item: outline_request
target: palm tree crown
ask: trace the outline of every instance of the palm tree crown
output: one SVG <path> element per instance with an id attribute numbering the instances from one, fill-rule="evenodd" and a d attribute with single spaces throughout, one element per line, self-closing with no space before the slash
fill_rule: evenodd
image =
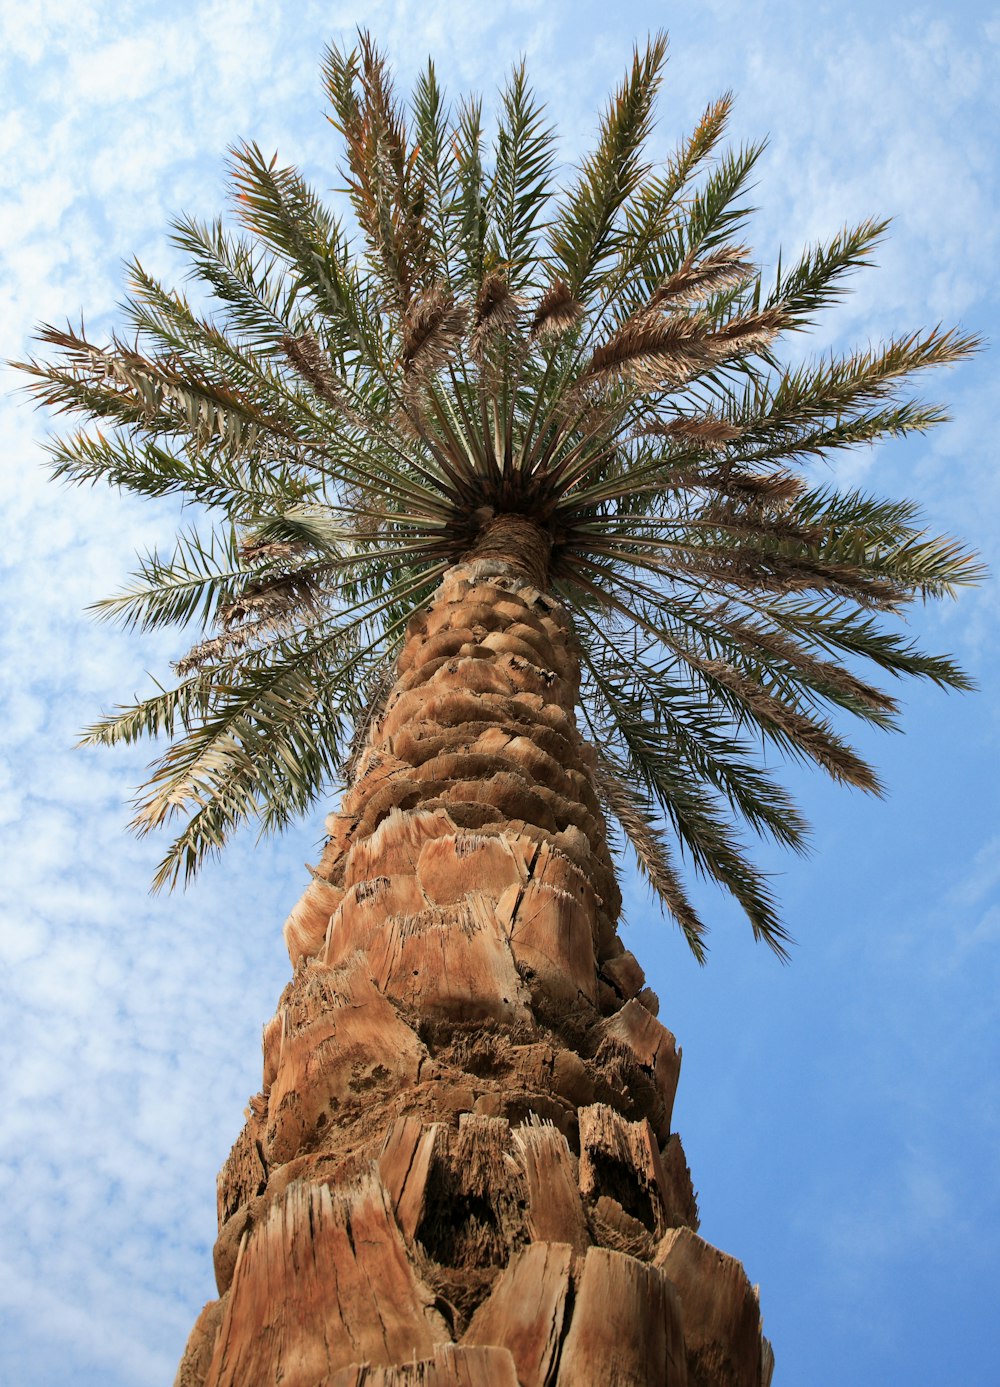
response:
<path id="1" fill-rule="evenodd" d="M 137 829 L 181 820 L 156 882 L 188 875 L 248 817 L 269 831 L 287 823 L 344 775 L 392 680 L 405 627 L 451 565 L 486 546 L 500 519 L 514 516 L 531 540 L 535 576 L 570 612 L 583 674 L 580 712 L 599 751 L 598 791 L 700 958 L 702 929 L 674 861 L 677 850 L 736 897 L 758 935 L 781 953 L 787 938 L 765 880 L 740 841 L 741 824 L 797 849 L 806 829 L 787 793 L 762 763 L 767 743 L 870 792 L 878 778 L 828 720 L 839 709 L 881 727 L 893 726 L 896 702 L 856 671 L 864 664 L 962 689 L 968 682 L 950 660 L 922 653 L 885 622 L 910 600 L 948 594 L 979 572 L 958 543 L 925 534 L 914 505 L 812 484 L 802 465 L 855 445 L 930 427 L 944 412 L 902 393 L 912 372 L 967 356 L 976 341 L 940 328 L 795 366 L 781 364 L 780 343 L 842 294 L 846 274 L 867 263 L 886 223 L 847 228 L 765 282 L 743 242 L 747 189 L 761 145 L 720 152 L 731 98 L 715 101 L 672 156 L 654 165 L 646 152 L 666 40 L 651 38 L 602 113 L 596 146 L 566 182 L 556 182 L 554 134 L 519 65 L 500 94 L 495 134 L 488 143 L 478 99 L 448 109 L 430 64 L 404 108 L 377 47 L 363 34 L 355 51 L 328 50 L 323 78 L 345 151 L 350 231 L 297 174 L 248 144 L 232 151 L 237 232 L 181 217 L 173 235 L 214 304 L 209 317 L 133 262 L 124 334 L 101 346 L 73 328 L 41 330 L 50 358 L 26 363 L 40 401 L 102 423 L 51 443 L 55 475 L 77 482 L 104 481 L 150 497 L 175 493 L 202 506 L 212 531 L 182 533 L 172 555 L 148 554 L 127 590 L 97 605 L 99 614 L 140 629 L 200 622 L 201 638 L 175 667 L 179 682 L 96 723 L 86 740 L 109 744 L 162 733 L 170 740 L 138 802 Z"/>

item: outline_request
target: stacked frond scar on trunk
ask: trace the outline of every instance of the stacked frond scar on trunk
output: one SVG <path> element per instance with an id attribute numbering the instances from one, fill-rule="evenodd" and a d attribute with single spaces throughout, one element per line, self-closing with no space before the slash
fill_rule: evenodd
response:
<path id="1" fill-rule="evenodd" d="M 561 610 L 509 563 L 487 556 L 451 570 L 431 607 L 411 622 L 393 693 L 371 737 L 311 883 L 285 926 L 295 973 L 264 1036 L 264 1084 L 219 1179 L 218 1299 L 202 1312 L 177 1377 L 181 1387 L 283 1386 L 566 1387 L 767 1387 L 771 1360 L 754 1294 L 740 1265 L 698 1238 L 695 1196 L 671 1113 L 681 1058 L 638 965 L 616 934 L 620 900 L 592 776 L 593 755 L 574 725 L 579 673 Z"/>

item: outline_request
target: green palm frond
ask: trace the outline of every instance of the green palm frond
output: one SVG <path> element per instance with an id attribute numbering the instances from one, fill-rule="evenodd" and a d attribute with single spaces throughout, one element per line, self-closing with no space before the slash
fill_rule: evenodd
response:
<path id="1" fill-rule="evenodd" d="M 889 226 L 888 220 L 868 219 L 856 227 L 843 229 L 829 243 L 808 249 L 790 271 L 783 273 L 779 262 L 775 283 L 765 301 L 768 305 L 781 304 L 792 317 L 793 326 L 800 329 L 812 322 L 816 313 L 843 296 L 848 290 L 842 279 L 858 269 L 873 265 L 871 253 L 883 238 Z"/>
<path id="2" fill-rule="evenodd" d="M 454 277 L 457 260 L 453 211 L 457 176 L 452 151 L 451 116 L 432 61 L 428 60 L 427 67 L 418 77 L 411 100 L 416 168 L 423 199 L 423 217 L 432 248 L 434 265 L 451 288 L 456 288 Z"/>
<path id="3" fill-rule="evenodd" d="M 575 299 L 584 300 L 600 285 L 607 270 L 606 262 L 614 250 L 622 210 L 642 184 L 649 170 L 642 154 L 652 127 L 653 106 L 666 56 L 666 36 L 661 33 L 650 39 L 644 51 L 635 50 L 630 71 L 612 98 L 602 117 L 596 149 L 584 160 L 578 176 L 558 210 L 549 230 L 552 272 L 565 281 Z"/>
<path id="4" fill-rule="evenodd" d="M 245 571 L 239 560 L 235 532 L 224 535 L 216 533 L 203 542 L 194 531 L 180 535 L 171 558 L 163 558 L 155 551 L 141 558 L 131 586 L 119 593 L 94 604 L 91 609 L 98 618 L 116 623 L 126 629 L 150 630 L 171 625 L 183 626 L 196 621 L 203 628 L 212 626 L 224 606 L 232 601 L 245 578 Z"/>
<path id="5" fill-rule="evenodd" d="M 40 329 L 41 355 L 23 365 L 37 401 L 85 426 L 48 444 L 57 478 L 193 502 L 203 515 L 168 554 L 146 554 L 125 590 L 97 605 L 97 615 L 135 629 L 178 626 L 177 682 L 108 715 L 85 734 L 92 743 L 170 739 L 138 801 L 136 828 L 180 825 L 156 882 L 187 877 L 247 819 L 276 830 L 348 774 L 391 675 L 406 622 L 497 513 L 530 517 L 551 541 L 550 583 L 572 618 L 584 676 L 581 712 L 601 749 L 595 786 L 699 959 L 705 935 L 679 875 L 681 857 L 736 897 L 757 935 L 783 956 L 788 940 L 767 882 L 748 857 L 746 833 L 802 849 L 807 828 L 773 768 L 776 755 L 818 765 L 836 780 L 878 792 L 878 777 L 840 733 L 843 714 L 881 729 L 896 727 L 897 703 L 865 670 L 962 689 L 971 683 L 949 658 L 923 652 L 894 625 L 910 603 L 950 595 L 983 573 L 958 541 L 929 532 L 915 506 L 815 482 L 810 465 L 839 451 L 932 428 L 947 415 L 910 393 L 915 374 L 967 358 L 977 340 L 941 326 L 810 361 L 784 347 L 848 289 L 851 274 L 869 265 L 888 223 L 874 219 L 844 228 L 764 279 L 749 247 L 752 185 L 764 145 L 722 146 L 733 99 L 721 96 L 666 158 L 653 147 L 654 104 L 667 52 L 662 34 L 640 48 L 600 119 L 594 148 L 560 184 L 554 132 L 519 63 L 500 92 L 493 135 L 479 97 L 447 102 L 432 63 L 419 76 L 407 107 L 396 94 L 386 58 L 364 32 L 352 49 L 331 47 L 322 66 L 351 212 L 339 218 L 297 172 L 250 142 L 233 148 L 230 169 L 238 230 L 179 217 L 172 233 L 198 291 L 193 301 L 132 263 L 121 331 L 102 343 L 76 327 Z"/>
<path id="6" fill-rule="evenodd" d="M 417 290 L 435 275 L 431 236 L 425 221 L 425 194 L 415 155 L 409 142 L 406 115 L 394 92 L 391 76 L 384 57 L 365 33 L 360 35 L 358 48 L 348 53 L 332 45 L 327 51 L 324 66 L 325 85 L 333 110 L 332 122 L 343 138 L 347 156 L 346 172 L 351 200 L 369 250 L 369 264 L 387 302 L 399 312 L 407 310 Z"/>
<path id="7" fill-rule="evenodd" d="M 284 260 L 291 291 L 283 318 L 287 323 L 292 316 L 289 307 L 307 324 L 319 316 L 325 343 L 341 369 L 360 369 L 380 377 L 385 374 L 388 350 L 381 316 L 370 288 L 357 274 L 347 241 L 338 222 L 294 169 L 278 167 L 276 157 L 267 160 L 256 145 L 242 145 L 233 150 L 232 169 L 236 207 L 246 227 Z M 294 329 L 294 318 L 286 331 Z"/>
<path id="8" fill-rule="evenodd" d="M 537 244 L 548 202 L 547 196 L 555 160 L 554 132 L 545 122 L 543 109 L 536 101 L 527 83 L 526 67 L 523 60 L 515 69 L 501 96 L 501 112 L 496 141 L 494 171 L 489 193 L 489 210 L 492 229 L 492 255 L 504 271 L 507 282 L 516 294 L 530 284 L 537 261 Z"/>

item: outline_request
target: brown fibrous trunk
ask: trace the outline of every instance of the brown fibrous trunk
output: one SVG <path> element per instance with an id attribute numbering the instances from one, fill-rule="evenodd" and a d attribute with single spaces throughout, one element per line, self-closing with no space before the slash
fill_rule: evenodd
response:
<path id="1" fill-rule="evenodd" d="M 549 541 L 531 520 L 495 518 L 409 628 L 393 690 L 339 811 L 329 817 L 326 849 L 284 931 L 295 973 L 263 1035 L 263 1086 L 218 1180 L 219 1231 L 214 1254 L 219 1295 L 200 1315 L 177 1376 L 182 1387 L 640 1387 L 768 1387 L 771 1359 L 755 1296 L 739 1263 L 700 1240 L 694 1191 L 671 1113 L 681 1059 L 638 963 L 616 933 L 620 899 L 593 777 L 594 755 L 574 724 L 580 674 L 567 617 L 545 591 Z"/>

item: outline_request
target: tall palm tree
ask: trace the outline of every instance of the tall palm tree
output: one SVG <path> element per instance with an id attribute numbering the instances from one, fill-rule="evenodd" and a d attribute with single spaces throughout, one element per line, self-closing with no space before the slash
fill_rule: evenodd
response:
<path id="1" fill-rule="evenodd" d="M 876 794 L 878 778 L 829 720 L 839 713 L 891 728 L 898 708 L 865 668 L 967 687 L 950 660 L 918 651 L 890 622 L 910 600 L 946 595 L 978 574 L 961 545 L 923 531 L 915 506 L 811 482 L 811 460 L 941 422 L 943 411 L 904 394 L 913 372 L 964 358 L 976 342 L 940 328 L 841 356 L 782 365 L 782 342 L 842 294 L 846 275 L 868 262 L 885 223 L 848 228 L 765 281 L 742 240 L 758 145 L 720 152 L 731 99 L 716 100 L 672 157 L 653 165 L 646 151 L 666 40 L 651 38 L 606 106 L 593 153 L 558 183 L 553 133 L 519 65 L 502 91 L 490 150 L 478 99 L 448 109 L 430 64 L 404 108 L 381 53 L 364 34 L 353 52 L 330 48 L 322 72 L 342 143 L 351 216 L 338 221 L 297 173 L 248 144 L 232 152 L 237 231 L 182 218 L 173 231 L 212 307 L 190 301 L 132 263 L 125 334 L 98 345 L 81 329 L 43 328 L 48 358 L 25 363 L 40 401 L 101 423 L 51 443 L 56 476 L 197 502 L 208 529 L 181 534 L 172 555 L 147 555 L 131 586 L 98 609 L 129 628 L 197 627 L 174 684 L 99 721 L 86 736 L 103 745 L 162 735 L 169 741 L 137 803 L 136 830 L 179 825 L 155 884 L 186 878 L 247 819 L 269 833 L 345 784 L 321 859 L 284 929 L 295 972 L 264 1035 L 264 1081 L 219 1180 L 218 1298 L 201 1313 L 177 1377 L 181 1384 L 740 1384 L 767 1384 L 771 1362 L 754 1293 L 738 1263 L 699 1240 L 691 1180 L 670 1117 L 680 1060 L 638 963 L 621 945 L 611 834 L 616 826 L 699 961 L 706 935 L 679 868 L 683 859 L 735 896 L 756 936 L 782 956 L 789 938 L 741 830 L 801 848 L 806 825 L 764 758 L 771 747 Z"/>

